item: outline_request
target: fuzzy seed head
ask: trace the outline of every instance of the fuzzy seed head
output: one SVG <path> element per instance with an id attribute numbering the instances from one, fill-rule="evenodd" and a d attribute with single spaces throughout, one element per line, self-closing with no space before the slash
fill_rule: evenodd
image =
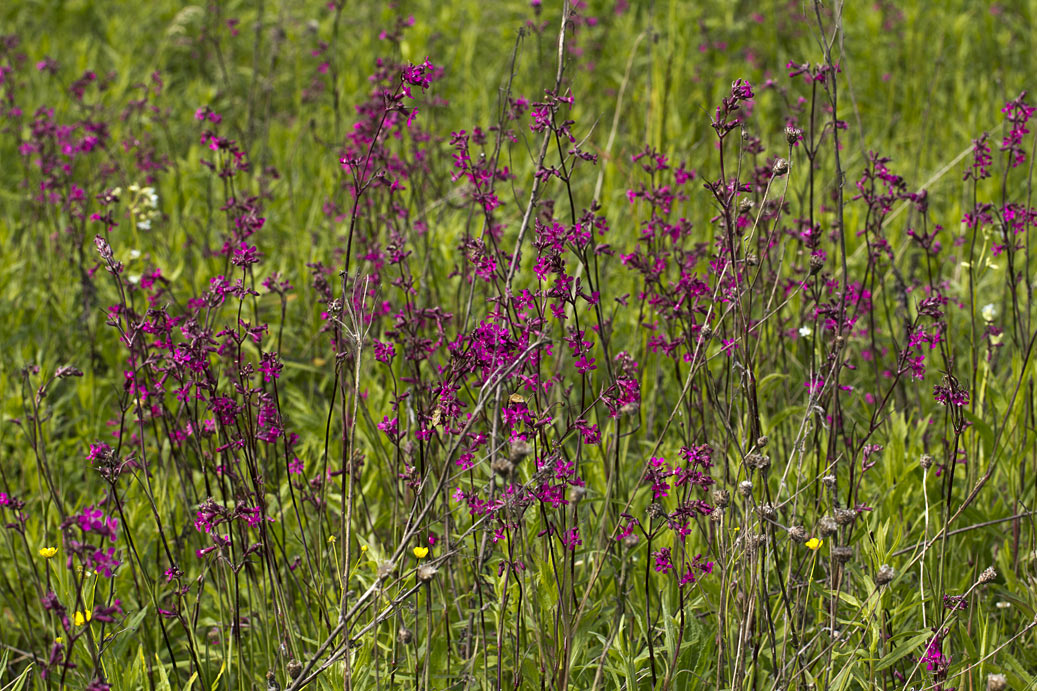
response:
<path id="1" fill-rule="evenodd" d="M 662 505 L 657 502 L 652 502 L 647 509 L 647 515 L 653 519 L 661 519 L 667 517 L 667 513 Z"/>
<path id="2" fill-rule="evenodd" d="M 826 515 L 819 520 L 817 530 L 822 538 L 831 536 L 838 531 L 838 524 L 833 516 Z"/>
<path id="3" fill-rule="evenodd" d="M 846 526 L 852 524 L 856 517 L 856 512 L 852 509 L 842 508 L 838 508 L 833 511 L 836 523 L 840 526 Z"/>
<path id="4" fill-rule="evenodd" d="M 838 546 L 831 549 L 831 556 L 833 560 L 839 563 L 844 563 L 850 560 L 853 556 L 853 548 L 846 546 Z"/>
<path id="5" fill-rule="evenodd" d="M 895 577 L 895 572 L 893 568 L 887 564 L 883 564 L 879 568 L 876 573 L 874 578 L 876 585 L 882 586 L 891 582 Z"/>
<path id="6" fill-rule="evenodd" d="M 532 447 L 527 441 L 520 439 L 514 439 L 511 443 L 509 453 L 509 457 L 512 463 L 515 463 L 530 455 L 532 451 Z"/>
<path id="7" fill-rule="evenodd" d="M 416 574 L 418 581 L 422 583 L 430 583 L 438 572 L 437 569 L 429 564 L 423 564 L 418 567 Z"/>
<path id="8" fill-rule="evenodd" d="M 746 462 L 749 467 L 762 471 L 767 469 L 770 465 L 770 459 L 767 455 L 755 452 L 752 452 L 746 458 Z"/>

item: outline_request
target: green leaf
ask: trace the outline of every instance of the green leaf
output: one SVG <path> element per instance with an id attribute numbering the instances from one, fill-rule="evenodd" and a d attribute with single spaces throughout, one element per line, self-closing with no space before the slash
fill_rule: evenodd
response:
<path id="1" fill-rule="evenodd" d="M 915 636 L 905 643 L 897 646 L 896 651 L 883 657 L 874 668 L 876 672 L 884 670 L 892 666 L 901 659 L 914 651 L 918 646 L 926 643 L 932 636 L 932 632 L 923 632 Z"/>

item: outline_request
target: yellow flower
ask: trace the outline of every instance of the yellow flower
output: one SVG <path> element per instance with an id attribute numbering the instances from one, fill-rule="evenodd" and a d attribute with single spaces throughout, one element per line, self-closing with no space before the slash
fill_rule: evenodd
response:
<path id="1" fill-rule="evenodd" d="M 815 537 L 810 539 L 805 543 L 808 548 L 815 551 L 820 548 L 824 541 Z"/>
<path id="2" fill-rule="evenodd" d="M 63 637 L 59 636 L 55 638 L 55 643 L 59 644 L 63 644 L 64 640 Z"/>
<path id="3" fill-rule="evenodd" d="M 77 611 L 74 615 L 73 621 L 76 626 L 82 626 L 86 623 L 90 622 L 92 618 L 92 613 L 89 609 L 85 612 Z"/>
<path id="4" fill-rule="evenodd" d="M 41 547 L 38 552 L 40 556 L 49 559 L 53 557 L 57 552 L 57 547 Z"/>
<path id="5" fill-rule="evenodd" d="M 365 545 L 361 545 L 360 548 L 361 553 L 366 553 L 366 552 L 368 549 L 369 548 Z"/>
<path id="6" fill-rule="evenodd" d="M 327 540 L 327 542 L 331 544 L 335 544 L 336 540 L 336 536 L 334 535 L 330 535 Z"/>
<path id="7" fill-rule="evenodd" d="M 426 547 L 416 547 L 413 549 L 413 553 L 416 558 L 421 559 L 425 558 L 429 554 L 429 549 Z"/>

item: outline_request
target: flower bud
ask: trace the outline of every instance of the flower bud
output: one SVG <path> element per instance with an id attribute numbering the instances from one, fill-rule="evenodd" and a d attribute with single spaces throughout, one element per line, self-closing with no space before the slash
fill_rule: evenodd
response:
<path id="1" fill-rule="evenodd" d="M 775 162 L 772 171 L 775 176 L 781 176 L 785 175 L 788 171 L 789 165 L 787 160 L 783 158 L 778 158 Z"/>

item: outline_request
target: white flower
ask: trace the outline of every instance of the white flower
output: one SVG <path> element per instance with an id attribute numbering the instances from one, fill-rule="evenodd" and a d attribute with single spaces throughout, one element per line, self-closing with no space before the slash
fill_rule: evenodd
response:
<path id="1" fill-rule="evenodd" d="M 137 249 L 133 249 L 129 251 L 129 256 L 130 260 L 137 259 L 141 256 L 141 252 Z"/>
<path id="2" fill-rule="evenodd" d="M 151 222 L 150 218 L 145 218 L 137 222 L 138 228 L 142 230 L 151 230 Z"/>
<path id="3" fill-rule="evenodd" d="M 799 335 L 804 338 L 811 336 L 812 332 L 811 327 L 805 325 L 800 327 L 798 331 Z"/>
<path id="4" fill-rule="evenodd" d="M 132 284 L 137 284 L 141 281 L 141 276 L 137 274 L 127 275 L 127 280 Z"/>
<path id="5" fill-rule="evenodd" d="M 987 304 L 982 308 L 981 313 L 983 319 L 987 322 L 993 322 L 997 314 L 997 310 L 994 304 Z"/>

